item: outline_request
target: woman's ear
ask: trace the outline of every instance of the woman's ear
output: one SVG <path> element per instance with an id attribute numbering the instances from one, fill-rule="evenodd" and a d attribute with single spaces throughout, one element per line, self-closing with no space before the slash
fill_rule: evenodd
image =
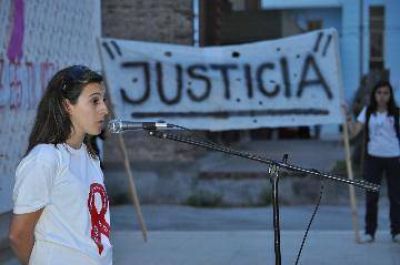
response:
<path id="1" fill-rule="evenodd" d="M 71 114 L 71 109 L 72 109 L 71 107 L 72 105 L 68 99 L 66 99 L 63 101 L 63 105 L 65 109 L 65 111 L 69 114 Z"/>

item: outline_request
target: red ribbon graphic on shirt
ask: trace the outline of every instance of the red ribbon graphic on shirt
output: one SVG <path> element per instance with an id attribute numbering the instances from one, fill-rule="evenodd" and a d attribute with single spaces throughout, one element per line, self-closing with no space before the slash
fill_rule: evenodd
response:
<path id="1" fill-rule="evenodd" d="M 105 216 L 108 209 L 109 202 L 107 194 L 103 186 L 97 183 L 93 183 L 90 187 L 90 191 L 88 199 L 88 206 L 91 218 L 91 226 L 92 224 L 91 233 L 91 237 L 97 246 L 99 251 L 100 256 L 104 248 L 101 239 L 101 234 L 105 235 L 108 239 L 110 236 L 110 226 L 107 222 Z M 98 193 L 100 196 L 102 205 L 99 213 L 97 209 L 95 203 L 95 194 Z"/>

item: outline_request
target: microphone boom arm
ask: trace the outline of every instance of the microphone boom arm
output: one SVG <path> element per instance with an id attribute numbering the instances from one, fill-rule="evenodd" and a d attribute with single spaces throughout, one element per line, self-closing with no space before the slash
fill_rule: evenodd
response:
<path id="1" fill-rule="evenodd" d="M 270 165 L 274 165 L 291 171 L 300 172 L 315 176 L 318 176 L 332 180 L 356 186 L 363 189 L 375 192 L 378 192 L 380 188 L 380 185 L 361 180 L 352 180 L 344 178 L 340 176 L 324 172 L 322 172 L 312 169 L 308 169 L 304 168 L 284 162 L 280 162 L 258 155 L 248 152 L 244 152 L 236 150 L 223 146 L 200 141 L 170 133 L 155 131 L 149 131 L 149 135 L 155 137 L 162 139 L 167 139 L 188 144 L 199 146 L 208 149 L 229 154 Z"/>
<path id="2" fill-rule="evenodd" d="M 381 185 L 378 185 L 360 180 L 354 180 L 346 179 L 336 175 L 322 172 L 312 169 L 305 169 L 295 165 L 287 164 L 287 155 L 285 154 L 281 162 L 275 161 L 252 153 L 239 151 L 223 146 L 218 145 L 213 143 L 209 143 L 193 139 L 176 134 L 156 131 L 149 131 L 149 136 L 157 137 L 161 139 L 167 139 L 188 144 L 199 146 L 211 150 L 225 153 L 260 162 L 268 165 L 268 174 L 270 177 L 270 181 L 272 185 L 272 191 L 271 196 L 272 200 L 273 212 L 274 240 L 275 261 L 275 265 L 281 265 L 280 234 L 279 206 L 278 199 L 279 201 L 278 193 L 279 171 L 283 168 L 292 171 L 296 171 L 337 181 L 353 185 L 371 191 L 378 192 Z M 308 227 L 302 245 L 303 246 L 309 228 Z M 298 255 L 299 259 L 302 246 Z M 321 199 L 322 193 L 321 192 L 319 201 Z M 313 216 L 310 223 L 311 224 Z"/>

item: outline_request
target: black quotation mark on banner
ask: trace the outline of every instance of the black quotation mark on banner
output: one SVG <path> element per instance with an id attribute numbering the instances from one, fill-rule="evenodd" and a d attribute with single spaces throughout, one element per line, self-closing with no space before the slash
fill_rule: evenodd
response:
<path id="1" fill-rule="evenodd" d="M 315 54 L 316 53 L 319 52 L 319 47 L 320 49 L 321 42 L 324 42 L 323 47 L 322 56 L 325 57 L 327 53 L 327 51 L 329 47 L 332 40 L 332 34 L 329 34 L 325 40 L 324 39 L 324 32 L 319 32 L 316 40 L 314 46 L 313 50 Z"/>
<path id="2" fill-rule="evenodd" d="M 117 43 L 113 40 L 111 40 L 110 43 L 113 49 L 114 50 L 112 50 L 110 46 L 107 42 L 103 42 L 103 46 L 109 56 L 111 60 L 114 60 L 115 57 L 113 51 L 117 53 L 120 56 L 122 56 L 122 53 L 120 48 Z"/>

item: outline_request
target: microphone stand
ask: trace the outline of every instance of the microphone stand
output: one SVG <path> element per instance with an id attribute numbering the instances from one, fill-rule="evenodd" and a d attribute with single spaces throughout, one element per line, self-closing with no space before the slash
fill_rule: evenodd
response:
<path id="1" fill-rule="evenodd" d="M 332 180 L 356 186 L 363 189 L 378 192 L 380 187 L 380 185 L 361 180 L 352 180 L 346 179 L 340 176 L 309 169 L 302 168 L 298 166 L 287 163 L 288 157 L 287 153 L 283 157 L 282 162 L 280 162 L 257 155 L 252 153 L 239 151 L 223 146 L 193 139 L 175 134 L 157 131 L 149 131 L 149 135 L 155 137 L 162 139 L 166 139 L 202 147 L 211 150 L 221 152 L 260 162 L 268 165 L 268 173 L 272 187 L 273 222 L 274 230 L 274 241 L 275 261 L 275 265 L 281 265 L 280 233 L 279 202 L 278 193 L 279 175 L 281 168 L 288 169 L 286 170 L 301 172 L 307 174 L 326 178 Z"/>

